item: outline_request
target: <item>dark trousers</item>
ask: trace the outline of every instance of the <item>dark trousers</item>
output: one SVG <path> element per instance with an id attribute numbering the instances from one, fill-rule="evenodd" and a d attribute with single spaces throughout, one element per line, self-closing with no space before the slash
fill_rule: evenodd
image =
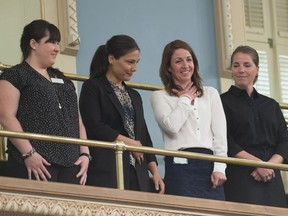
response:
<path id="1" fill-rule="evenodd" d="M 46 168 L 52 177 L 50 179 L 46 177 L 48 181 L 54 182 L 58 182 L 75 184 L 79 184 L 80 180 L 80 178 L 76 178 L 77 173 L 79 172 L 80 168 L 79 166 L 65 167 L 55 164 L 51 164 L 50 166 L 46 166 Z M 12 177 L 19 178 L 28 179 L 28 172 L 26 168 L 25 164 L 21 164 L 17 162 L 11 157 L 9 157 L 8 160 L 6 168 L 6 173 L 8 177 Z M 35 178 L 32 171 L 32 179 L 36 179 Z"/>
<path id="2" fill-rule="evenodd" d="M 129 190 L 140 191 L 140 187 L 139 186 L 137 174 L 135 169 L 134 166 L 130 165 L 130 173 L 129 186 Z"/>
<path id="3" fill-rule="evenodd" d="M 165 188 L 166 194 L 203 198 L 219 200 L 225 200 L 225 198 L 223 186 L 218 186 L 216 189 L 212 188 L 211 175 L 213 171 L 214 163 L 209 161 L 190 159 L 187 160 L 188 164 L 180 164 L 174 163 L 174 157 L 166 156 L 165 161 Z M 208 154 L 213 154 L 212 150 L 200 148 L 191 148 L 189 149 L 185 149 L 184 151 L 194 152 Z"/>

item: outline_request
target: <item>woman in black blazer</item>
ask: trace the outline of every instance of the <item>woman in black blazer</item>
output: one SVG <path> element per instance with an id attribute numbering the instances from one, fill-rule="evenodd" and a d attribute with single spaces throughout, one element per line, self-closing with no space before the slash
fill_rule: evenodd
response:
<path id="1" fill-rule="evenodd" d="M 95 53 L 90 68 L 90 79 L 84 82 L 82 88 L 80 96 L 80 110 L 84 125 L 86 127 L 88 139 L 99 140 L 111 142 L 118 140 L 123 142 L 129 145 L 153 147 L 151 139 L 145 122 L 141 96 L 137 91 L 126 86 L 124 81 L 129 81 L 136 70 L 140 52 L 138 45 L 133 38 L 125 35 L 117 35 L 109 39 L 106 44 L 99 47 Z M 151 191 L 148 169 L 152 173 L 155 189 L 160 193 L 164 193 L 164 184 L 158 170 L 157 161 L 155 155 L 130 152 L 125 151 L 123 156 L 124 176 L 124 185 L 125 189 L 142 191 Z M 115 154 L 113 150 L 90 147 L 90 153 L 93 158 L 89 166 L 87 184 L 96 186 L 116 188 L 117 184 L 116 179 Z"/>

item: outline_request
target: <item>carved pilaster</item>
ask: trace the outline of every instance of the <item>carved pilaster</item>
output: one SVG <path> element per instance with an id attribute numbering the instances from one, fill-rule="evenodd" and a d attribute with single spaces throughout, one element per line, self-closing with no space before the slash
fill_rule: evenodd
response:
<path id="1" fill-rule="evenodd" d="M 60 29 L 62 38 L 60 44 L 61 53 L 64 54 L 69 55 L 76 56 L 77 53 L 79 49 L 80 41 L 80 37 L 78 33 L 77 19 L 76 0 L 57 0 L 58 20 L 59 29 Z"/>
<path id="2" fill-rule="evenodd" d="M 233 40 L 232 26 L 231 17 L 231 7 L 230 0 L 222 0 L 223 21 L 223 27 L 225 50 L 225 68 L 229 68 L 230 66 L 230 57 L 234 49 Z"/>

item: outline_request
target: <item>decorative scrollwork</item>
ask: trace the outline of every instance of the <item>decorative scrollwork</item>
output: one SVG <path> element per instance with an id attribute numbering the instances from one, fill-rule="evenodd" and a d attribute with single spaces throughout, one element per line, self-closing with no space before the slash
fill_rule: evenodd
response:
<path id="1" fill-rule="evenodd" d="M 40 197 L 35 197 L 18 194 L 16 195 L 12 195 L 7 193 L 1 193 L 0 198 L 0 212 L 18 212 L 24 213 L 28 215 L 32 214 L 35 215 L 58 215 L 89 216 L 104 216 L 108 215 L 119 216 L 125 215 L 130 216 L 140 216 L 144 215 L 155 216 L 174 216 L 187 215 L 182 213 L 168 212 L 164 212 L 160 210 L 150 210 L 146 208 L 141 209 L 140 207 L 122 206 L 117 205 L 95 202 L 91 202 L 76 200 L 78 201 L 72 200 L 63 199 Z"/>

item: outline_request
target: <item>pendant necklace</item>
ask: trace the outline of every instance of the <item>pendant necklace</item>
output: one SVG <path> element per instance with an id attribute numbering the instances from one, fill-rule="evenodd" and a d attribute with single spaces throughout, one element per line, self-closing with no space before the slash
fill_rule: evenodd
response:
<path id="1" fill-rule="evenodd" d="M 59 109 L 62 109 L 62 106 L 59 100 L 55 87 L 53 83 L 52 84 L 54 92 L 58 105 Z"/>
<path id="2" fill-rule="evenodd" d="M 56 97 L 58 104 L 59 109 L 62 109 L 62 106 L 60 102 L 59 103 L 59 98 L 58 97 L 55 89 L 54 86 L 53 87 Z"/>
<path id="3" fill-rule="evenodd" d="M 59 109 L 63 109 L 62 108 L 61 104 L 58 100 L 57 98 L 58 104 Z"/>
<path id="4" fill-rule="evenodd" d="M 52 75 L 50 70 L 48 71 L 47 69 L 47 71 L 49 78 L 50 82 L 52 85 L 53 90 L 58 104 L 59 109 L 62 109 L 62 106 L 59 100 L 59 98 L 56 91 L 56 88 L 52 80 L 54 78 L 51 78 Z M 57 77 L 58 76 L 54 77 L 57 78 Z"/>

